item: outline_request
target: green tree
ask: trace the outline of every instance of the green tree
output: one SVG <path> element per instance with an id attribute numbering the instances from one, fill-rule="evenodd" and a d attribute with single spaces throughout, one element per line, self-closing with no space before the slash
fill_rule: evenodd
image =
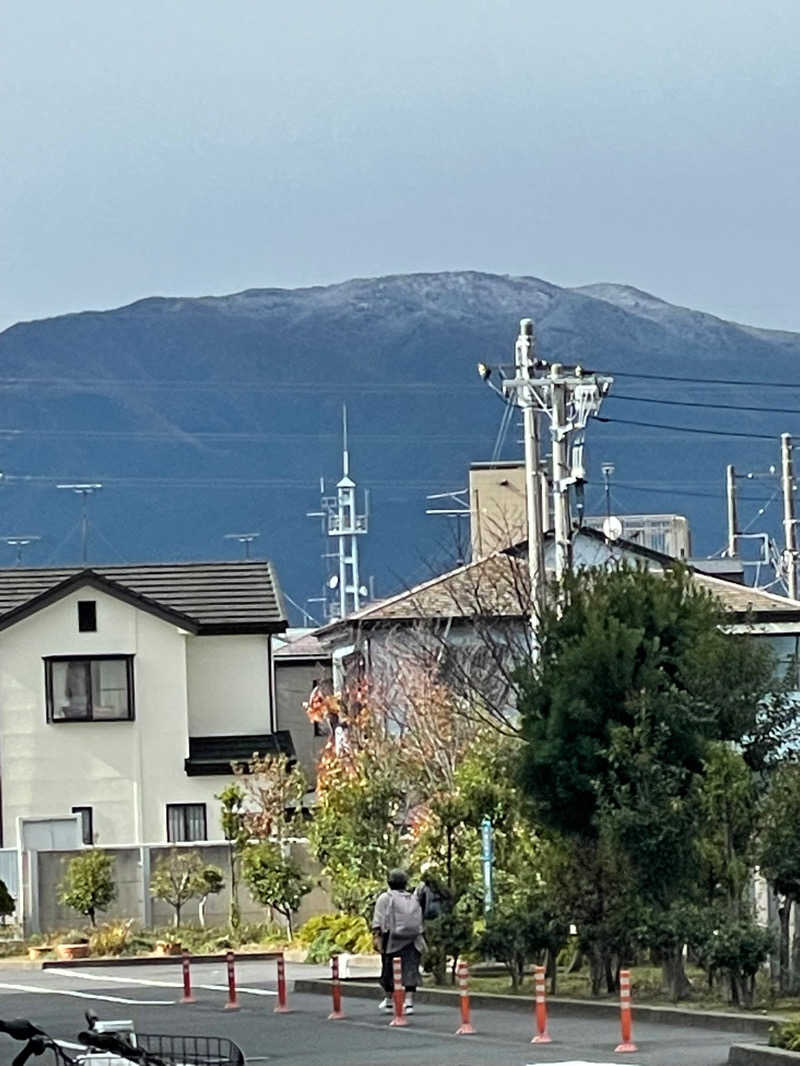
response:
<path id="1" fill-rule="evenodd" d="M 778 901 L 779 933 L 779 979 L 781 992 L 796 991 L 800 972 L 800 959 L 790 954 L 790 928 L 792 912 L 800 900 L 800 764 L 787 763 L 777 768 L 771 777 L 761 811 L 758 856 L 762 873 L 770 883 Z M 796 950 L 800 952 L 800 937 L 795 937 Z"/>
<path id="2" fill-rule="evenodd" d="M 232 931 L 239 929 L 241 921 L 238 893 L 239 873 L 241 852 L 251 838 L 246 822 L 245 809 L 245 793 L 239 782 L 232 782 L 215 797 L 221 802 L 221 821 L 224 837 L 229 843 L 229 867 L 230 883 L 229 924 Z"/>
<path id="3" fill-rule="evenodd" d="M 242 854 L 242 868 L 244 878 L 254 899 L 266 907 L 273 909 L 283 916 L 286 921 L 290 941 L 293 933 L 293 915 L 299 907 L 304 896 L 311 890 L 312 884 L 292 858 L 283 854 L 280 844 L 269 840 L 247 845 Z"/>
<path id="4" fill-rule="evenodd" d="M 209 896 L 218 894 L 223 891 L 225 885 L 222 870 L 211 864 L 204 866 L 200 876 L 200 885 L 198 909 L 198 919 L 201 927 L 205 927 L 205 907 Z"/>
<path id="5" fill-rule="evenodd" d="M 160 858 L 156 864 L 151 877 L 150 890 L 152 897 L 168 903 L 174 910 L 173 923 L 176 928 L 180 927 L 182 910 L 186 903 L 190 900 L 208 893 L 208 881 L 206 875 L 209 867 L 205 865 L 198 851 L 172 849 L 169 854 Z M 222 875 L 218 868 L 213 867 L 220 880 Z"/>
<path id="6" fill-rule="evenodd" d="M 520 779 L 544 825 L 589 859 L 585 875 L 601 905 L 595 923 L 598 930 L 614 930 L 614 880 L 621 869 L 631 871 L 636 908 L 649 916 L 649 928 L 666 927 L 677 903 L 694 895 L 693 873 L 701 829 L 699 798 L 711 741 L 736 741 L 748 766 L 762 767 L 793 727 L 794 712 L 787 712 L 769 650 L 751 638 L 723 632 L 725 616 L 711 596 L 699 588 L 682 567 L 656 574 L 623 566 L 614 570 L 591 570 L 567 576 L 560 591 L 559 606 L 544 613 L 539 630 L 540 656 L 520 670 L 522 732 L 525 742 Z M 673 944 L 664 976 L 679 995 L 683 983 L 680 944 Z M 608 969 L 612 946 L 595 941 Z M 627 946 L 620 941 L 614 953 L 619 956 Z"/>
<path id="7" fill-rule="evenodd" d="M 117 890 L 113 877 L 114 859 L 103 851 L 92 848 L 83 852 L 68 862 L 65 877 L 58 890 L 60 902 L 89 918 L 92 926 L 96 925 L 96 913 L 107 909 L 117 896 Z"/>

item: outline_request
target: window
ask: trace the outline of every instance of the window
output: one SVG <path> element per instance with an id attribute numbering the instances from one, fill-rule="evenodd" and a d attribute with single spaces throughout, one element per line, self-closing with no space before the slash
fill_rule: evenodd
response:
<path id="1" fill-rule="evenodd" d="M 70 809 L 73 814 L 79 814 L 81 817 L 82 842 L 86 845 L 91 845 L 94 843 L 93 824 L 93 814 L 92 807 L 88 806 L 75 806 Z"/>
<path id="2" fill-rule="evenodd" d="M 79 632 L 97 632 L 97 626 L 96 601 L 78 601 L 78 626 Z"/>
<path id="3" fill-rule="evenodd" d="M 134 706 L 133 679 L 133 656 L 105 656 L 88 659 L 84 658 L 57 657 L 45 659 L 47 710 L 48 722 L 76 721 L 116 721 L 133 719 Z"/>
<path id="4" fill-rule="evenodd" d="M 181 842 L 200 841 L 207 839 L 206 804 L 167 804 L 167 841 L 173 843 Z"/>

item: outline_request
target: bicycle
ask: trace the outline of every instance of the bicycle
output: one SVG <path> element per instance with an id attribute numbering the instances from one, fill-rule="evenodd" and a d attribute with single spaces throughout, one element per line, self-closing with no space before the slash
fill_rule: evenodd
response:
<path id="1" fill-rule="evenodd" d="M 227 1038 L 214 1037 L 135 1034 L 131 1023 L 100 1023 L 94 1014 L 87 1013 L 88 1028 L 78 1035 L 78 1040 L 87 1050 L 74 1057 L 66 1052 L 63 1046 L 37 1026 L 26 1019 L 0 1021 L 0 1031 L 25 1044 L 13 1061 L 12 1066 L 25 1066 L 29 1059 L 50 1051 L 57 1066 L 127 1066 L 128 1062 L 140 1066 L 245 1066 L 245 1058 L 240 1048 Z"/>

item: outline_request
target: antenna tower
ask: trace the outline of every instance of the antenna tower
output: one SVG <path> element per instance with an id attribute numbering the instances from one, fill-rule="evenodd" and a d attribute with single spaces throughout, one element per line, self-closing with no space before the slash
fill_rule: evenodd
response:
<path id="1" fill-rule="evenodd" d="M 360 584 L 358 538 L 368 532 L 369 495 L 365 490 L 363 514 L 358 512 L 356 483 L 351 476 L 348 443 L 347 408 L 342 406 L 343 437 L 342 476 L 336 485 L 336 496 L 326 495 L 324 479 L 320 481 L 321 509 L 316 512 L 309 512 L 307 516 L 321 518 L 328 545 L 336 549 L 323 553 L 323 559 L 330 563 L 336 560 L 336 568 L 326 567 L 328 574 L 322 596 L 312 601 L 324 603 L 326 616 L 330 619 L 343 618 L 359 609 L 369 595 L 368 589 Z"/>

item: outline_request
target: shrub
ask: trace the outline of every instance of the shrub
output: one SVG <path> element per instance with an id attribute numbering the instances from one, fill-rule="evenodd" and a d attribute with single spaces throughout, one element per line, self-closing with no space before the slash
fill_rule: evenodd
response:
<path id="1" fill-rule="evenodd" d="M 299 942 L 308 948 L 308 962 L 326 963 L 332 955 L 346 952 L 352 954 L 368 953 L 372 951 L 372 936 L 367 922 L 361 915 L 327 913 L 311 917 L 298 931 L 297 938 Z"/>
<path id="2" fill-rule="evenodd" d="M 748 1008 L 753 1006 L 756 974 L 769 955 L 774 945 L 774 936 L 771 930 L 759 927 L 752 919 L 727 920 L 712 934 L 703 951 L 705 965 L 713 972 L 718 970 L 724 973 L 728 981 L 730 1003 Z"/>
<path id="3" fill-rule="evenodd" d="M 129 919 L 122 921 L 105 923 L 91 930 L 89 937 L 90 948 L 93 955 L 107 956 L 117 956 L 122 954 L 131 947 L 133 940 L 133 933 L 134 919 Z"/>
<path id="4" fill-rule="evenodd" d="M 769 1045 L 775 1047 L 791 1051 L 800 1051 L 800 1021 L 793 1021 L 784 1024 L 778 1027 L 771 1027 L 769 1035 Z"/>
<path id="5" fill-rule="evenodd" d="M 522 982 L 526 967 L 533 959 L 548 950 L 554 958 L 567 940 L 568 928 L 555 916 L 546 898 L 537 892 L 527 892 L 507 895 L 487 917 L 485 928 L 478 938 L 478 948 L 485 957 L 496 958 L 504 964 L 509 972 L 513 990 L 518 990 Z"/>
<path id="6" fill-rule="evenodd" d="M 0 918 L 4 926 L 6 918 L 14 915 L 16 910 L 16 901 L 11 895 L 4 881 L 0 878 Z"/>
<path id="7" fill-rule="evenodd" d="M 96 911 L 104 911 L 116 898 L 117 890 L 113 880 L 114 859 L 101 850 L 89 849 L 68 862 L 65 879 L 58 887 L 59 901 L 89 918 L 92 926 L 96 925 Z"/>

